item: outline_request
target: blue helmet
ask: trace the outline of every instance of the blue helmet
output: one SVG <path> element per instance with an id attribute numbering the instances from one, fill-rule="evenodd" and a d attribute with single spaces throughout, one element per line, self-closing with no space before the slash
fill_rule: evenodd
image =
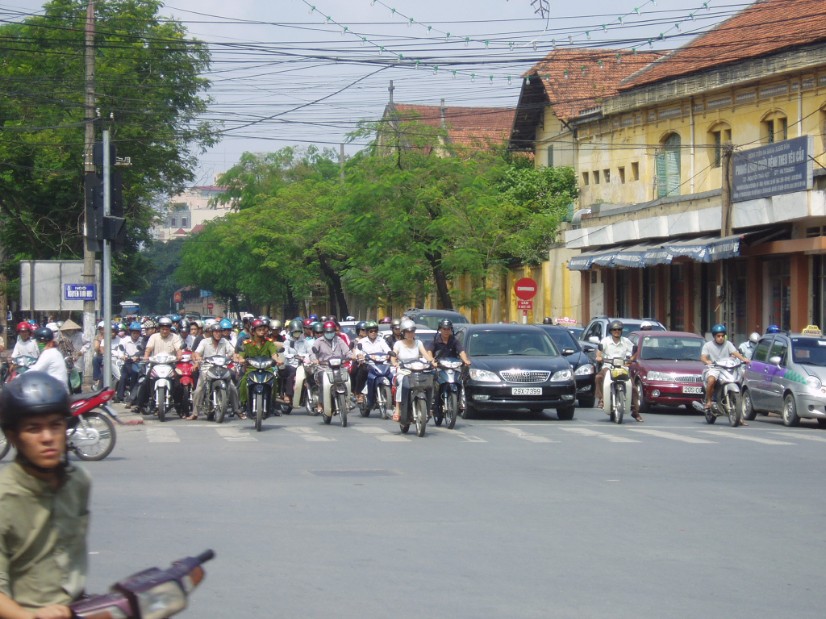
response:
<path id="1" fill-rule="evenodd" d="M 232 329 L 232 323 L 229 319 L 225 318 L 223 318 L 220 322 L 220 328 L 223 330 L 228 330 Z"/>
<path id="2" fill-rule="evenodd" d="M 136 321 L 132 322 L 129 326 L 129 331 L 141 331 L 142 329 L 141 324 Z"/>
<path id="3" fill-rule="evenodd" d="M 726 329 L 725 325 L 721 324 L 717 323 L 719 324 L 716 324 L 712 327 L 711 332 L 713 335 L 720 334 L 718 333 L 726 334 Z"/>
<path id="4" fill-rule="evenodd" d="M 768 326 L 766 330 L 766 334 L 779 333 L 781 329 L 775 324 L 773 324 Z"/>
<path id="5" fill-rule="evenodd" d="M 319 316 L 317 314 L 313 313 L 311 313 L 308 317 L 310 320 L 314 322 L 319 320 Z"/>

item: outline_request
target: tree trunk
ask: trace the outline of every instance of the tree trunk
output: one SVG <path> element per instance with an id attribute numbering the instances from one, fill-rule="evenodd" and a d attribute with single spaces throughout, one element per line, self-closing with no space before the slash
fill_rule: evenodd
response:
<path id="1" fill-rule="evenodd" d="M 437 294 L 437 304 L 439 309 L 443 309 L 452 310 L 453 308 L 451 297 L 450 297 L 446 275 L 441 267 L 441 259 L 442 257 L 440 252 L 428 252 L 426 256 L 431 265 Z"/>
<path id="2" fill-rule="evenodd" d="M 347 302 L 344 294 L 340 276 L 334 268 L 330 264 L 327 256 L 317 251 L 320 267 L 331 288 L 331 304 L 338 310 L 335 314 L 340 320 L 344 317 L 349 314 Z"/>

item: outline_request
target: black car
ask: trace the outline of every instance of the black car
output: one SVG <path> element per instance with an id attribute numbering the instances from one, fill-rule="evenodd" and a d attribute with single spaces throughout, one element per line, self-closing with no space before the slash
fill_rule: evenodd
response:
<path id="1" fill-rule="evenodd" d="M 478 413 L 524 409 L 539 413 L 545 409 L 555 408 L 560 419 L 569 420 L 573 418 L 576 386 L 571 365 L 543 329 L 536 325 L 496 324 L 463 325 L 457 327 L 457 334 L 471 361 L 465 386 L 466 406 L 463 414 L 466 418 Z"/>
<path id="2" fill-rule="evenodd" d="M 560 352 L 569 362 L 573 370 L 577 388 L 577 398 L 579 407 L 593 408 L 595 401 L 595 365 L 592 359 L 575 338 L 570 329 L 562 326 L 542 324 L 538 326 L 544 330 L 551 338 Z"/>

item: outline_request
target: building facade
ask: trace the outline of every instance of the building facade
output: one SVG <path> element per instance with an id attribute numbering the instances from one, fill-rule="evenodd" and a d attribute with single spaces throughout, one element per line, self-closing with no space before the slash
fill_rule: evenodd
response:
<path id="1" fill-rule="evenodd" d="M 225 191 L 225 187 L 210 185 L 212 186 L 194 186 L 171 198 L 166 204 L 159 223 L 153 227 L 151 232 L 153 239 L 164 242 L 177 238 L 183 238 L 198 232 L 205 222 L 223 216 L 231 211 L 233 207 L 230 203 L 226 205 L 210 204 L 212 200 Z"/>

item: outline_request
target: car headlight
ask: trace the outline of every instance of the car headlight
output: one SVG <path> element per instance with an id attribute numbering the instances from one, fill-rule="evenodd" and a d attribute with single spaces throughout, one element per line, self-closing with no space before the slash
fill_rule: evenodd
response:
<path id="1" fill-rule="evenodd" d="M 814 376 L 808 376 L 806 379 L 807 386 L 812 389 L 817 390 L 821 389 L 822 385 L 822 381 L 818 377 Z"/>
<path id="2" fill-rule="evenodd" d="M 595 373 L 595 367 L 589 363 L 579 366 L 574 373 L 577 376 L 585 376 L 590 375 Z"/>
<path id="3" fill-rule="evenodd" d="M 187 604 L 186 595 L 176 582 L 166 582 L 136 594 L 142 619 L 162 619 L 169 617 L 186 608 Z"/>
<path id="4" fill-rule="evenodd" d="M 551 380 L 552 382 L 571 381 L 573 374 L 570 369 L 561 370 L 556 372 L 552 375 Z"/>
<path id="5" fill-rule="evenodd" d="M 471 368 L 469 372 L 470 378 L 473 380 L 481 382 L 500 382 L 498 375 L 493 372 L 487 370 Z"/>
<path id="6" fill-rule="evenodd" d="M 653 381 L 666 382 L 674 382 L 674 376 L 668 373 L 655 371 L 651 371 L 647 373 L 647 380 Z"/>

